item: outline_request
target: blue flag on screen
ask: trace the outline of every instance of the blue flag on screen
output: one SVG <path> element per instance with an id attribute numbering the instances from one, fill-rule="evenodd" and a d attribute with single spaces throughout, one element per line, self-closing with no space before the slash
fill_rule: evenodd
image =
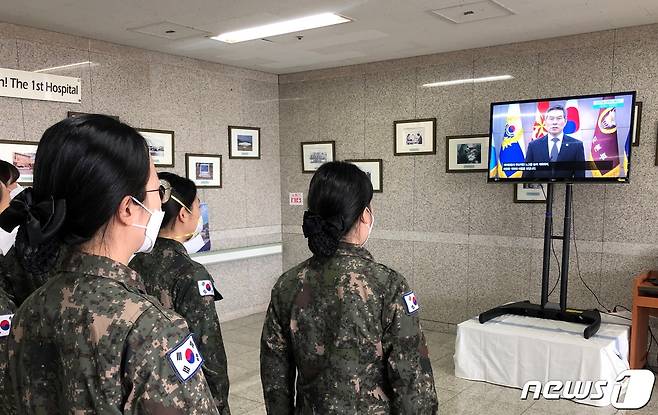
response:
<path id="1" fill-rule="evenodd" d="M 489 176 L 492 178 L 496 177 L 497 175 L 498 164 L 496 154 L 496 149 L 494 145 L 491 145 L 490 151 L 489 166 Z"/>
<path id="2" fill-rule="evenodd" d="M 508 109 L 507 118 L 504 135 L 502 140 L 500 153 L 501 173 L 500 177 L 521 177 L 523 171 L 517 170 L 505 169 L 505 163 L 523 163 L 525 158 L 522 146 L 524 143 L 523 129 L 521 121 L 521 112 L 519 104 L 510 104 Z"/>

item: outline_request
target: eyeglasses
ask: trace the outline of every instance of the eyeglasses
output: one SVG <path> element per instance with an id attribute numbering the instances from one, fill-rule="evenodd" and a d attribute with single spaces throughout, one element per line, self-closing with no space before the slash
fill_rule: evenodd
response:
<path id="1" fill-rule="evenodd" d="M 171 185 L 165 180 L 160 179 L 160 184 L 158 188 L 159 189 L 146 190 L 147 194 L 149 192 L 153 192 L 157 191 L 159 194 L 160 199 L 162 204 L 166 203 L 170 198 L 171 196 Z"/>

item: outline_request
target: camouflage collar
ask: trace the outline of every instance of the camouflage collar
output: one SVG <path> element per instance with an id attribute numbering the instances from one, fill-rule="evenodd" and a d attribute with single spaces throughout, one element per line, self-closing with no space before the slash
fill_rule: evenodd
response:
<path id="1" fill-rule="evenodd" d="M 173 239 L 158 237 L 155 244 L 154 249 L 160 251 L 167 249 L 172 249 L 177 253 L 181 254 L 185 256 L 189 256 L 186 249 L 182 243 Z"/>
<path id="2" fill-rule="evenodd" d="M 128 288 L 134 288 L 145 294 L 146 290 L 138 273 L 130 268 L 107 257 L 93 255 L 77 251 L 72 253 L 66 261 L 62 265 L 62 270 L 66 272 L 73 272 L 81 274 L 97 276 L 114 279 Z"/>
<path id="3" fill-rule="evenodd" d="M 357 245 L 344 242 L 341 241 L 336 252 L 336 255 L 350 256 L 354 256 L 363 258 L 372 261 L 373 257 L 370 252 L 366 249 Z"/>

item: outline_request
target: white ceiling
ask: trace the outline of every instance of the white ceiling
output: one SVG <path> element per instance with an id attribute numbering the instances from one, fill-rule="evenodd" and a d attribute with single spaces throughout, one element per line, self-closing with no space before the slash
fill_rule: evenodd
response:
<path id="1" fill-rule="evenodd" d="M 512 15 L 456 25 L 428 11 L 472 2 L 477 0 L 173 0 L 23 0 L 0 2 L 0 21 L 25 25 L 147 49 L 280 74 L 464 49 L 561 36 L 658 22 L 658 0 L 495 0 L 499 4 L 512 11 Z M 355 20 L 350 23 L 298 33 L 305 37 L 297 41 L 297 33 L 235 44 L 226 44 L 208 39 L 199 33 L 184 39 L 172 40 L 127 30 L 163 22 L 170 22 L 213 35 L 225 32 L 323 12 L 335 12 Z"/>

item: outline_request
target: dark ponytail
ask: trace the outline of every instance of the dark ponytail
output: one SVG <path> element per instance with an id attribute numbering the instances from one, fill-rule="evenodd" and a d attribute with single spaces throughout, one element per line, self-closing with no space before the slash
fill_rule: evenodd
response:
<path id="1" fill-rule="evenodd" d="M 146 197 L 145 189 L 149 172 L 149 153 L 144 138 L 131 127 L 107 116 L 99 115 L 85 115 L 73 118 L 67 118 L 53 125 L 45 131 L 39 143 L 34 163 L 33 187 L 20 193 L 0 216 L 0 227 L 9 232 L 20 225 L 16 242 L 16 256 L 25 270 L 34 275 L 46 274 L 57 261 L 62 244 L 77 245 L 89 241 L 110 221 L 122 199 L 127 195 L 131 195 L 141 201 Z"/>
<path id="2" fill-rule="evenodd" d="M 310 184 L 308 198 L 308 210 L 304 215 L 303 227 L 304 235 L 308 240 L 309 248 L 314 255 L 321 257 L 328 257 L 333 255 L 337 249 L 340 241 L 351 229 L 361 214 L 370 204 L 373 194 L 372 184 L 365 173 L 353 164 L 345 162 L 330 162 L 322 165 L 315 173 Z"/>

